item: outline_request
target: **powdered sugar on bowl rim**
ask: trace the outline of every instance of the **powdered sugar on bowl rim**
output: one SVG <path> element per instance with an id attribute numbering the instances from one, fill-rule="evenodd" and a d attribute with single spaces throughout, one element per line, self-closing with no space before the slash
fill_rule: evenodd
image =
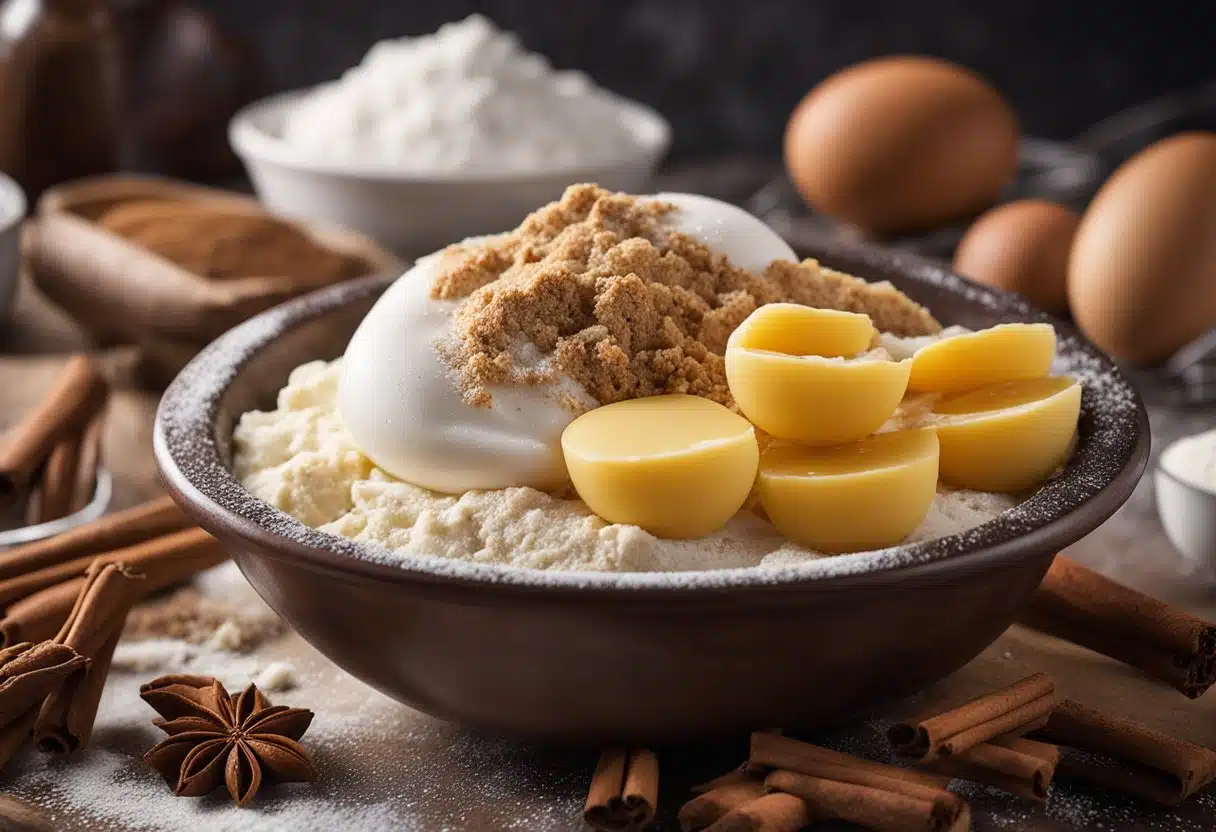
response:
<path id="1" fill-rule="evenodd" d="M 916 544 L 786 566 L 670 573 L 617 573 L 541 571 L 423 556 L 402 559 L 387 550 L 311 529 L 250 495 L 228 469 L 228 437 L 218 438 L 215 425 L 224 394 L 241 369 L 283 333 L 345 305 L 373 299 L 392 281 L 387 278 L 368 278 L 325 289 L 263 313 L 221 337 L 194 359 L 166 391 L 159 409 L 154 437 L 157 458 L 164 476 L 206 528 L 254 541 L 274 556 L 299 558 L 325 568 L 365 574 L 380 580 L 440 584 L 453 589 L 484 589 L 486 583 L 544 592 L 601 592 L 623 597 L 695 590 L 758 590 L 827 580 L 843 586 L 876 572 L 894 570 L 935 570 L 948 560 L 1010 559 L 1026 553 L 1063 549 L 1097 527 L 1128 498 L 1148 458 L 1148 418 L 1138 396 L 1110 362 L 1066 324 L 1035 311 L 1020 298 L 975 285 L 926 260 L 865 247 L 841 245 L 815 252 L 826 264 L 874 281 L 892 277 L 915 299 L 932 307 L 949 295 L 961 314 L 943 321 L 976 328 L 1014 320 L 1053 322 L 1060 336 L 1060 355 L 1055 370 L 1081 378 L 1084 388 L 1079 442 L 1064 472 L 1023 503 L 986 524 L 960 534 Z M 267 379 L 267 397 L 272 397 L 286 377 Z M 299 355 L 296 362 L 337 356 Z"/>

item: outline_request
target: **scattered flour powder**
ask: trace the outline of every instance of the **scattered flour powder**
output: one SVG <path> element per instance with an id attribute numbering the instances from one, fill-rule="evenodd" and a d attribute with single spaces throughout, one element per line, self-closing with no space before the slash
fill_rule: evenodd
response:
<path id="1" fill-rule="evenodd" d="M 1160 464 L 1172 475 L 1200 489 L 1216 493 L 1216 429 L 1184 438 L 1171 445 L 1162 453 Z"/>
<path id="2" fill-rule="evenodd" d="M 399 481 L 375 467 L 356 447 L 337 414 L 336 403 L 340 361 L 306 363 L 292 373 L 273 411 L 244 413 L 234 433 L 234 473 L 252 493 L 309 526 L 358 541 L 377 544 L 402 555 L 427 554 L 478 562 L 544 569 L 633 572 L 718 569 L 798 563 L 822 556 L 788 541 L 767 522 L 751 512 L 742 512 L 714 534 L 692 541 L 662 540 L 634 526 L 605 523 L 578 500 L 561 499 L 531 488 L 470 491 L 458 497 L 440 494 Z M 952 534 L 980 525 L 1018 502 L 1015 497 L 941 488 L 924 522 L 907 540 L 916 542 Z"/>
<path id="3" fill-rule="evenodd" d="M 629 157 L 640 141 L 626 125 L 620 100 L 599 89 L 582 73 L 553 70 L 544 57 L 524 51 L 515 35 L 504 32 L 476 14 L 459 23 L 446 24 L 433 35 L 380 42 L 371 48 L 361 64 L 347 71 L 340 80 L 318 87 L 290 112 L 284 124 L 283 139 L 300 150 L 318 159 L 367 161 L 423 171 L 533 171 L 618 161 Z"/>

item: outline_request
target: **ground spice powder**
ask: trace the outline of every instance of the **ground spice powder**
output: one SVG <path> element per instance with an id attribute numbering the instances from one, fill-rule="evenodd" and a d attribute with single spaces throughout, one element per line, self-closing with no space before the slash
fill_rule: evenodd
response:
<path id="1" fill-rule="evenodd" d="M 663 219 L 674 207 L 586 185 L 568 187 L 562 199 L 536 211 L 516 230 L 475 245 L 458 245 L 448 251 L 449 266 L 433 285 L 433 298 L 444 300 L 464 299 L 457 313 L 452 338 L 438 349 L 459 376 L 467 402 L 489 405 L 488 386 L 507 383 L 538 384 L 566 376 L 581 384 L 600 404 L 663 393 L 689 393 L 734 406 L 726 381 L 723 355 L 729 335 L 755 308 L 774 301 L 868 313 L 880 330 L 902 336 L 933 334 L 941 328 L 928 312 L 886 283 L 873 284 L 820 266 L 816 261 L 772 263 L 762 275 L 739 269 L 690 236 L 672 231 Z"/>
<path id="2" fill-rule="evenodd" d="M 358 260 L 322 246 L 291 224 L 270 216 L 235 210 L 203 201 L 148 199 L 121 203 L 105 213 L 99 222 L 104 228 L 196 274 L 216 281 L 256 277 L 286 277 L 319 284 L 331 283 L 358 276 L 366 271 L 366 265 Z"/>

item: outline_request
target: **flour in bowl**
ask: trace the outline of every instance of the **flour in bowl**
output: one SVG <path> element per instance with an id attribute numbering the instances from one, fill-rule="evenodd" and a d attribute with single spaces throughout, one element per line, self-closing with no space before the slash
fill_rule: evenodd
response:
<path id="1" fill-rule="evenodd" d="M 294 370 L 273 411 L 244 413 L 234 433 L 235 474 L 251 493 L 308 525 L 338 535 L 385 547 L 405 558 L 412 554 L 428 554 L 470 561 L 542 569 L 630 572 L 649 571 L 685 571 L 790 564 L 823 556 L 789 542 L 761 517 L 745 510 L 712 535 L 695 540 L 662 540 L 634 526 L 605 523 L 578 500 L 562 499 L 531 488 L 518 487 L 489 491 L 471 490 L 459 496 L 444 495 L 402 482 L 377 469 L 356 447 L 337 414 L 336 401 L 341 362 L 311 362 Z M 906 541 L 911 543 L 961 532 L 986 522 L 1017 503 L 1016 497 L 940 488 L 925 521 Z"/>
<path id="2" fill-rule="evenodd" d="M 431 35 L 382 41 L 340 79 L 315 89 L 286 116 L 282 138 L 304 153 L 321 160 L 365 161 L 425 172 L 472 171 L 490 173 L 540 171 L 625 161 L 635 154 L 640 140 L 627 125 L 621 101 L 598 88 L 582 73 L 553 70 L 544 57 L 524 50 L 515 35 L 499 30 L 485 18 L 475 14 L 461 22 L 447 24 Z"/>
<path id="3" fill-rule="evenodd" d="M 1160 463 L 1170 474 L 1195 487 L 1207 491 L 1216 493 L 1216 429 L 1180 439 L 1162 453 Z"/>

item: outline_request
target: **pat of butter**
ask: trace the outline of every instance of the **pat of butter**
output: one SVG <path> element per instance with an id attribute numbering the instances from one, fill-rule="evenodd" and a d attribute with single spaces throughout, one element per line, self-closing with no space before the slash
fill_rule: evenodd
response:
<path id="1" fill-rule="evenodd" d="M 867 350 L 877 337 L 877 332 L 868 315 L 785 303 L 771 303 L 758 308 L 731 334 L 727 345 L 797 356 L 851 357 Z"/>
<path id="2" fill-rule="evenodd" d="M 578 495 L 592 511 L 609 522 L 636 525 L 662 538 L 694 538 L 708 535 L 725 524 L 745 504 L 754 482 L 760 454 L 753 426 L 737 414 L 708 399 L 686 395 L 667 395 L 622 401 L 591 410 L 574 420 L 564 431 L 561 442 L 567 468 Z"/>
<path id="3" fill-rule="evenodd" d="M 870 319 L 864 315 L 785 304 L 770 304 L 759 308 L 729 337 L 724 363 L 729 387 L 741 412 L 759 428 L 777 438 L 819 445 L 853 442 L 873 433 L 894 414 L 906 390 L 911 363 L 865 358 L 846 360 L 869 347 L 876 334 Z"/>
<path id="4" fill-rule="evenodd" d="M 1002 383 L 940 400 L 933 408 L 938 417 L 936 427 L 941 446 L 941 474 L 943 481 L 958 487 L 991 492 L 1019 492 L 1041 485 L 1066 460 L 1077 427 L 1083 388 L 1074 378 L 1048 377 Z"/>
<path id="5" fill-rule="evenodd" d="M 1050 324 L 1031 324 L 1013 323 L 943 339 L 920 349 L 913 355 L 909 389 L 918 392 L 958 393 L 997 383 L 1045 377 L 1049 372 L 1056 353 L 1056 333 Z"/>
<path id="6" fill-rule="evenodd" d="M 771 522 L 783 534 L 795 542 L 821 552 L 840 553 L 870 550 L 898 544 L 924 521 L 936 493 L 939 452 L 938 438 L 930 429 L 886 433 L 846 445 L 827 448 L 813 448 L 789 444 L 773 444 L 761 456 L 758 486 L 760 501 Z"/>

